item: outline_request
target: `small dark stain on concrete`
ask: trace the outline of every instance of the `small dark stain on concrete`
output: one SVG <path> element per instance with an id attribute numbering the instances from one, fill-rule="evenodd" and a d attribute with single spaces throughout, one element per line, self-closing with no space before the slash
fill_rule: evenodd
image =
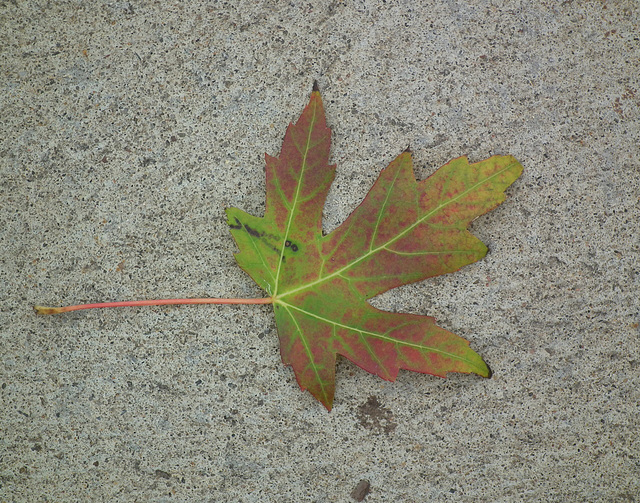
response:
<path id="1" fill-rule="evenodd" d="M 155 476 L 159 478 L 169 479 L 171 478 L 171 474 L 169 474 L 169 473 L 159 469 L 156 469 L 155 472 Z"/>
<path id="2" fill-rule="evenodd" d="M 360 480 L 354 489 L 351 493 L 351 497 L 358 502 L 362 502 L 368 494 L 370 490 L 370 481 L 362 479 L 364 480 Z"/>
<path id="3" fill-rule="evenodd" d="M 361 426 L 375 432 L 389 434 L 393 432 L 397 425 L 393 420 L 393 415 L 391 410 L 384 407 L 379 402 L 376 396 L 370 396 L 366 402 L 358 407 L 358 418 Z"/>

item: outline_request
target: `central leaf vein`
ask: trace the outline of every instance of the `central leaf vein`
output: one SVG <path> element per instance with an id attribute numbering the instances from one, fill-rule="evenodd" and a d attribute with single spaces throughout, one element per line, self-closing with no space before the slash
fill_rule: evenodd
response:
<path id="1" fill-rule="evenodd" d="M 306 143 L 304 147 L 303 156 L 300 171 L 300 175 L 297 181 L 295 196 L 289 211 L 288 219 L 280 250 L 280 255 L 276 275 L 274 297 L 276 296 L 278 292 L 280 275 L 283 261 L 286 241 L 287 241 L 297 208 L 300 193 L 307 166 L 307 157 L 310 147 L 312 131 L 316 120 L 316 111 L 314 107 L 311 118 L 309 129 L 307 136 Z"/>

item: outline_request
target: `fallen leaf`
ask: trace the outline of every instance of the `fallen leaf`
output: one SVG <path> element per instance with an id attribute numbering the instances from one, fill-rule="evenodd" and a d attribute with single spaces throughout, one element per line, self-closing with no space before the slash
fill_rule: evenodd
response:
<path id="1" fill-rule="evenodd" d="M 492 376 L 489 367 L 464 339 L 437 326 L 432 317 L 386 312 L 372 307 L 367 300 L 394 287 L 455 271 L 486 256 L 487 247 L 467 230 L 469 222 L 505 201 L 504 191 L 522 173 L 522 167 L 512 156 L 496 156 L 470 165 L 466 156 L 453 160 L 419 183 L 414 177 L 411 152 L 402 152 L 381 174 L 364 200 L 339 228 L 324 237 L 322 230 L 323 206 L 335 173 L 335 165 L 329 165 L 330 138 L 320 94 L 315 85 L 310 101 L 297 122 L 288 126 L 279 158 L 266 156 L 266 209 L 264 217 L 255 217 L 236 208 L 227 209 L 230 228 L 240 250 L 236 255 L 237 262 L 270 296 L 274 307 L 283 363 L 292 366 L 300 387 L 307 390 L 330 410 L 334 399 L 336 354 L 342 355 L 367 371 L 390 381 L 395 380 L 399 370 L 404 369 L 445 377 L 448 372 L 475 373 L 484 377 Z"/>

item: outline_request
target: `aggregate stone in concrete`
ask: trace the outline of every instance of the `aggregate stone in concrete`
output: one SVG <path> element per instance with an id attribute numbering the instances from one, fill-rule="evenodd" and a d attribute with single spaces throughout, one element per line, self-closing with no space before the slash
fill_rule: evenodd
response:
<path id="1" fill-rule="evenodd" d="M 636 2 L 403 1 L 264 2 L 23 2 L 0 4 L 0 400 L 0 501 L 62 501 L 365 502 L 585 502 L 640 502 L 640 202 L 640 8 Z M 338 362 L 335 407 L 331 413 L 298 388 L 291 370 L 281 364 L 271 306 L 234 306 L 125 308 L 38 318 L 31 306 L 131 299 L 216 296 L 259 297 L 265 294 L 236 266 L 223 208 L 234 205 L 259 216 L 264 210 L 264 152 L 277 155 L 286 127 L 306 105 L 313 80 L 318 79 L 333 135 L 332 161 L 339 167 L 325 210 L 325 230 L 334 229 L 358 205 L 382 168 L 409 145 L 414 152 L 417 178 L 424 178 L 450 159 L 467 154 L 472 162 L 497 154 L 512 154 L 526 167 L 502 206 L 473 222 L 471 230 L 491 248 L 486 258 L 456 273 L 395 289 L 373 300 L 379 308 L 435 316 L 440 325 L 468 339 L 494 370 L 493 379 L 453 374 L 447 380 L 403 371 L 394 384 L 370 375 L 343 359 Z"/>

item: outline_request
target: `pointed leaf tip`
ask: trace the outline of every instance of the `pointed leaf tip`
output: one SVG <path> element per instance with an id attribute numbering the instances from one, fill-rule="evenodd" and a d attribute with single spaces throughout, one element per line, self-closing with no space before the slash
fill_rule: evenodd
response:
<path id="1" fill-rule="evenodd" d="M 485 363 L 486 364 L 488 371 L 488 375 L 485 377 L 488 379 L 492 378 L 493 374 L 493 372 L 489 365 Z"/>
<path id="2" fill-rule="evenodd" d="M 319 92 L 319 88 L 317 80 L 314 80 L 312 90 L 312 92 Z"/>

